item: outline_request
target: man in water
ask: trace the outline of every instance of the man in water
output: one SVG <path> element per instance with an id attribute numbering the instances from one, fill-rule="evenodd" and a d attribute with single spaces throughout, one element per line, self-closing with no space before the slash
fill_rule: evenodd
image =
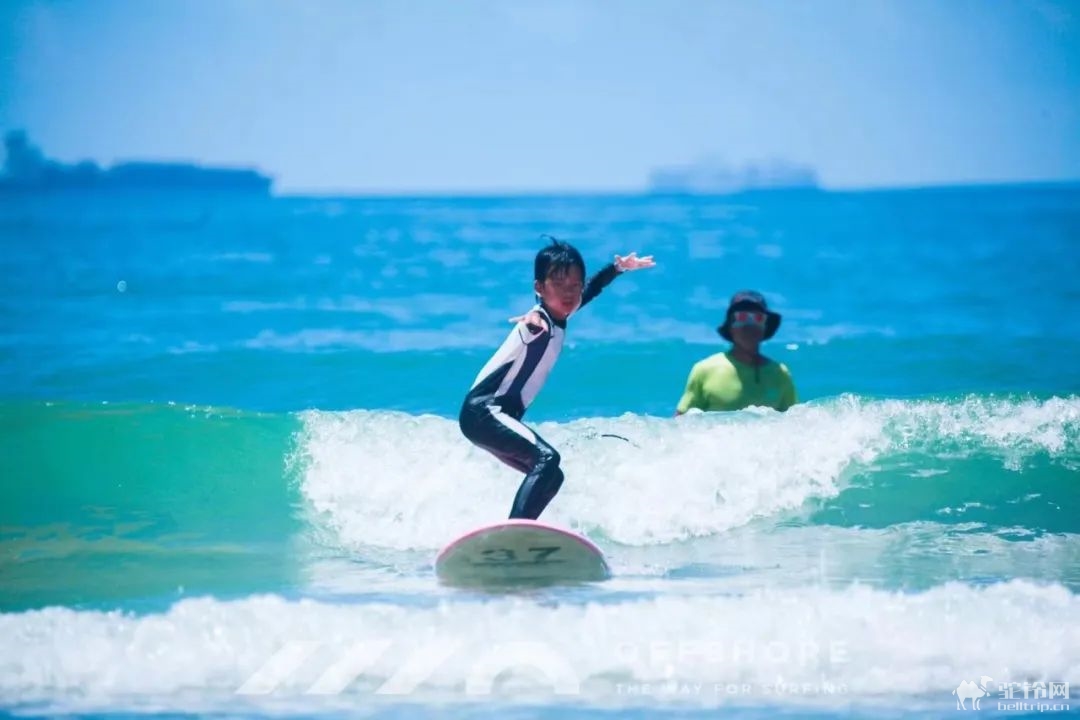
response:
<path id="1" fill-rule="evenodd" d="M 784 411 L 797 403 L 796 391 L 790 372 L 784 364 L 771 360 L 760 353 L 760 344 L 774 335 L 781 323 L 781 315 L 768 309 L 765 299 L 759 292 L 745 290 L 737 293 L 731 298 L 724 322 L 717 329 L 718 333 L 733 344 L 731 349 L 711 356 L 695 364 L 690 373 L 684 393 L 677 406 L 676 416 L 695 408 L 705 411 L 732 411 L 754 406 L 762 406 Z"/>

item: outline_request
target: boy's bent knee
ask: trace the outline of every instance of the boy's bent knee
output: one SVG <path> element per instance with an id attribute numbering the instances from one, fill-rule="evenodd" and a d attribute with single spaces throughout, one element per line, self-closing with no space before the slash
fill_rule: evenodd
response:
<path id="1" fill-rule="evenodd" d="M 538 456 L 537 460 L 550 467 L 557 468 L 561 461 L 561 457 L 557 450 L 542 441 L 537 443 Z"/>

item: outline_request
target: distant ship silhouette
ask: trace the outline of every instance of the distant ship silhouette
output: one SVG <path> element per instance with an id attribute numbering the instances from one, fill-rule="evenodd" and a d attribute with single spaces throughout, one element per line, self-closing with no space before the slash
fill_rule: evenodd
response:
<path id="1" fill-rule="evenodd" d="M 32 145 L 23 131 L 11 131 L 5 137 L 6 156 L 3 173 L 0 177 L 0 192 L 40 192 L 78 190 L 111 191 L 116 190 L 157 190 L 173 192 L 220 191 L 268 194 L 274 180 L 250 168 L 215 168 L 186 163 L 134 162 L 118 163 L 105 170 L 92 161 L 85 161 L 74 164 L 65 164 L 46 158 L 40 150 Z"/>
<path id="2" fill-rule="evenodd" d="M 813 190 L 819 188 L 816 171 L 810 167 L 777 160 L 748 164 L 740 168 L 733 168 L 721 162 L 712 160 L 704 160 L 690 164 L 657 168 L 649 174 L 648 185 L 650 192 L 661 193 L 726 194 L 762 190 Z"/>

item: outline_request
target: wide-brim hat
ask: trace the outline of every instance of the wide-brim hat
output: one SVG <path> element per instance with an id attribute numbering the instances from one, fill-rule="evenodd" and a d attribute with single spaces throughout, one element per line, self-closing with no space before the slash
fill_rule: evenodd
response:
<path id="1" fill-rule="evenodd" d="M 727 310 L 724 322 L 717 328 L 717 332 L 728 341 L 732 341 L 730 330 L 731 318 L 733 312 L 737 310 L 757 310 L 765 313 L 767 317 L 763 335 L 764 340 L 771 339 L 781 324 L 782 316 L 778 313 L 769 310 L 764 296 L 755 291 L 744 290 L 735 293 L 732 297 Z"/>

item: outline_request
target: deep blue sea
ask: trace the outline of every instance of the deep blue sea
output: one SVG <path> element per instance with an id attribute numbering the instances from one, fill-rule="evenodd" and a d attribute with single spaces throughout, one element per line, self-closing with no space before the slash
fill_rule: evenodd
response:
<path id="1" fill-rule="evenodd" d="M 0 203 L 0 712 L 18 715 L 281 717 L 719 717 L 936 717 L 954 714 L 964 687 L 978 693 L 987 716 L 1052 715 L 1080 702 L 1080 186 L 1014 186 L 867 192 L 770 192 L 719 197 L 641 196 L 350 198 L 129 195 L 3 196 Z M 547 233 L 578 245 L 592 271 L 629 250 L 654 255 L 658 267 L 621 276 L 569 323 L 564 354 L 526 419 L 557 447 L 568 479 L 542 519 L 584 533 L 607 553 L 613 578 L 582 586 L 490 593 L 443 588 L 433 575 L 433 555 L 461 532 L 505 518 L 521 477 L 463 439 L 456 424 L 457 408 L 478 371 L 532 300 L 532 260 Z M 784 321 L 764 352 L 789 366 L 802 402 L 791 410 L 671 416 L 693 363 L 726 347 L 715 331 L 733 291 L 761 290 Z"/>

